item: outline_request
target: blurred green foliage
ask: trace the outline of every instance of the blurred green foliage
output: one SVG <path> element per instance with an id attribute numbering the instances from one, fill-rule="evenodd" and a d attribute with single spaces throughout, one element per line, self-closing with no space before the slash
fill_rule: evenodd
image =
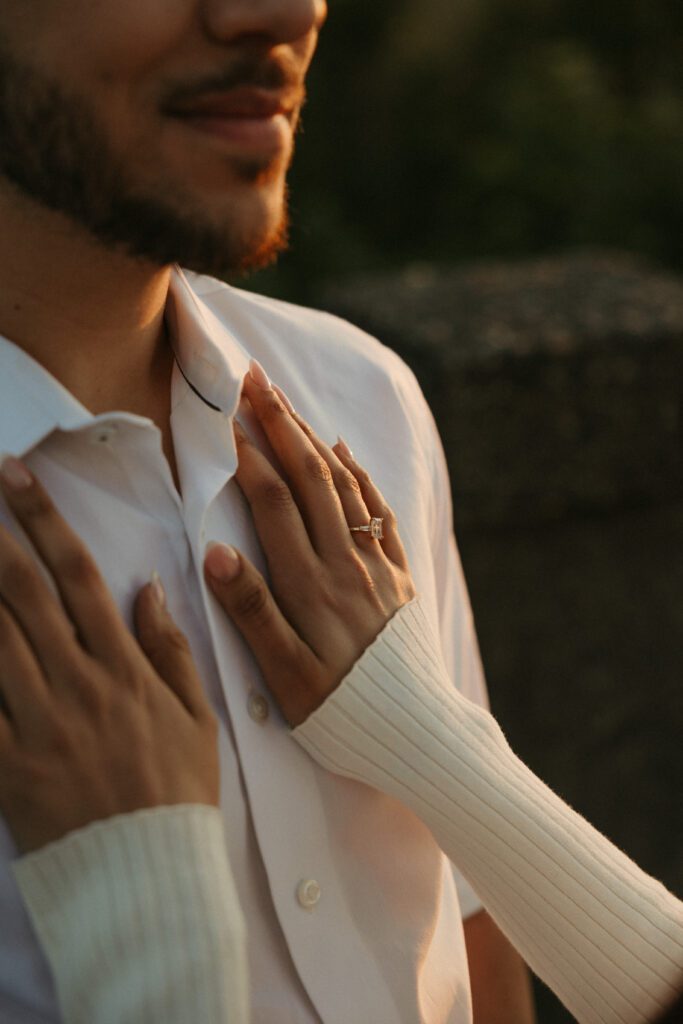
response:
<path id="1" fill-rule="evenodd" d="M 290 252 L 273 268 L 253 277 L 248 286 L 300 301 L 313 301 L 322 281 L 341 275 L 418 261 L 457 261 L 494 257 L 511 258 L 579 245 L 604 244 L 643 253 L 666 265 L 683 270 L 683 2 L 679 0 L 330 0 L 330 15 L 310 77 L 309 98 L 291 179 L 293 227 Z"/>

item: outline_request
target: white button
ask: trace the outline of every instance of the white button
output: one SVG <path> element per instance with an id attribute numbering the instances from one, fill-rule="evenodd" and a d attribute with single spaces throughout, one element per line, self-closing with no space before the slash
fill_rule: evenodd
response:
<path id="1" fill-rule="evenodd" d="M 117 424 L 104 422 L 98 425 L 94 429 L 91 436 L 92 443 L 108 443 L 117 432 Z"/>
<path id="2" fill-rule="evenodd" d="M 266 722 L 269 716 L 270 710 L 267 699 L 263 695 L 256 693 L 250 693 L 248 701 L 248 712 L 251 718 L 257 723 L 262 724 Z"/>
<path id="3" fill-rule="evenodd" d="M 315 880 L 310 879 L 308 880 L 302 880 L 297 887 L 297 899 L 301 907 L 309 911 L 313 910 L 318 903 L 321 897 L 321 889 L 319 883 Z"/>

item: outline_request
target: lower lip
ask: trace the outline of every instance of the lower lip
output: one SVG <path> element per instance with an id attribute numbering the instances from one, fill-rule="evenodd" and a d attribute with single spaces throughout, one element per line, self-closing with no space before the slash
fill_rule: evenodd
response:
<path id="1" fill-rule="evenodd" d="M 222 140 L 243 151 L 254 152 L 277 152 L 285 148 L 291 140 L 291 129 L 289 121 L 285 115 L 277 114 L 266 118 L 249 118 L 205 116 L 183 116 L 178 119 L 192 129 Z"/>

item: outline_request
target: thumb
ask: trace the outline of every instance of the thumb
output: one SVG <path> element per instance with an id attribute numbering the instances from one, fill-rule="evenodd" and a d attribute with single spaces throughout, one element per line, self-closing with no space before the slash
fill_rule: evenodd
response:
<path id="1" fill-rule="evenodd" d="M 232 547 L 217 543 L 210 546 L 206 554 L 204 564 L 206 580 L 216 598 L 250 648 L 263 674 L 265 681 L 279 705 L 285 719 L 293 726 L 300 724 L 312 710 L 307 699 L 306 676 L 314 676 L 317 659 L 306 643 L 302 640 L 282 613 L 263 577 L 251 563 Z"/>
<path id="2" fill-rule="evenodd" d="M 198 718 L 210 711 L 210 706 L 205 696 L 192 656 L 188 640 L 176 624 L 167 608 L 165 592 L 159 576 L 155 571 L 150 582 L 139 591 L 134 604 L 134 618 L 137 636 L 140 646 L 157 673 L 194 717 Z"/>

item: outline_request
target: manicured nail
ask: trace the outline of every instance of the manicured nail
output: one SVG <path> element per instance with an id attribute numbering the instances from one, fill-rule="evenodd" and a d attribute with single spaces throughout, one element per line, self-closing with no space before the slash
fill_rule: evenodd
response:
<path id="1" fill-rule="evenodd" d="M 353 460 L 354 456 L 352 451 L 347 443 L 341 435 L 338 435 L 337 446 L 343 454 L 348 458 Z"/>
<path id="2" fill-rule="evenodd" d="M 233 422 L 233 430 L 236 437 L 241 440 L 245 440 L 249 437 L 240 422 L 236 418 Z"/>
<path id="3" fill-rule="evenodd" d="M 154 570 L 151 576 L 151 581 L 153 593 L 158 605 L 162 608 L 166 608 L 166 594 L 160 577 L 158 572 Z"/>
<path id="4" fill-rule="evenodd" d="M 271 390 L 271 383 L 265 371 L 261 365 L 256 359 L 251 359 L 249 366 L 249 370 L 251 378 L 257 386 L 266 391 Z"/>
<path id="5" fill-rule="evenodd" d="M 220 543 L 213 542 L 208 546 L 205 558 L 205 564 L 208 572 L 217 581 L 223 583 L 229 583 L 238 575 L 240 568 L 240 561 L 238 553 L 233 547 Z"/>
<path id="6" fill-rule="evenodd" d="M 2 461 L 0 468 L 0 474 L 3 480 L 11 490 L 26 490 L 32 484 L 33 479 L 28 470 L 21 461 L 12 456 L 6 456 Z"/>
<path id="7" fill-rule="evenodd" d="M 280 399 L 287 410 L 292 416 L 296 416 L 296 411 L 285 392 L 277 385 L 272 385 L 273 389 Z"/>

